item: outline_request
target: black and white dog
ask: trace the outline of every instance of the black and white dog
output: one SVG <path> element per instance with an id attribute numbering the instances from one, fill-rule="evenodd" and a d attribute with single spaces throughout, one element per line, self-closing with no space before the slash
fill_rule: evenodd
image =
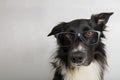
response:
<path id="1" fill-rule="evenodd" d="M 54 27 L 52 31 L 47 35 L 49 36 L 54 35 L 57 40 L 58 48 L 57 53 L 54 58 L 54 61 L 52 62 L 54 69 L 55 67 L 55 72 L 53 80 L 104 80 L 104 72 L 107 65 L 106 56 L 106 54 L 104 48 L 104 43 L 102 42 L 102 38 L 105 38 L 104 33 L 106 26 L 106 22 L 107 24 L 109 17 L 114 13 L 110 12 L 112 13 L 102 13 L 94 15 L 91 16 L 91 19 L 80 19 L 74 20 L 70 22 L 65 22 L 61 23 Z"/>

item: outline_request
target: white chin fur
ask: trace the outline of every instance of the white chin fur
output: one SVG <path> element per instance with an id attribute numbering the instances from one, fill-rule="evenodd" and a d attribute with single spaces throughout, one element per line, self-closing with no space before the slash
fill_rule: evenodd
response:
<path id="1" fill-rule="evenodd" d="M 64 80 L 101 80 L 100 75 L 102 69 L 99 63 L 95 61 L 93 62 L 88 66 L 81 66 L 77 67 L 74 69 L 73 70 L 67 69 L 64 67 L 62 67 L 62 75 L 64 76 Z"/>

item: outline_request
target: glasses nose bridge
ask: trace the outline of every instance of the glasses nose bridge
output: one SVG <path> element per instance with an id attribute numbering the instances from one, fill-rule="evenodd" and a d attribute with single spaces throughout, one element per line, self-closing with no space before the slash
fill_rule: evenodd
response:
<path id="1" fill-rule="evenodd" d="M 82 35 L 79 33 L 77 33 L 77 36 L 80 37 Z"/>
<path id="2" fill-rule="evenodd" d="M 74 39 L 78 39 L 77 38 L 81 40 L 81 33 L 76 33 L 76 38 Z"/>
<path id="3" fill-rule="evenodd" d="M 80 38 L 81 34 L 82 33 L 77 33 L 77 37 Z"/>

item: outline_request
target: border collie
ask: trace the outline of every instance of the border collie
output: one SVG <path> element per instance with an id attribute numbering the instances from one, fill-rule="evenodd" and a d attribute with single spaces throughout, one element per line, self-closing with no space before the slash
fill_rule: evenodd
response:
<path id="1" fill-rule="evenodd" d="M 106 27 L 106 22 L 107 24 L 109 17 L 114 13 L 112 12 L 108 13 L 103 13 L 92 15 L 90 19 L 80 19 L 74 20 L 70 22 L 63 22 L 54 27 L 50 33 L 49 32 L 48 36 L 54 35 L 57 41 L 58 47 L 57 51 L 55 52 L 57 53 L 54 57 L 52 64 L 55 70 L 55 74 L 54 75 L 53 80 L 104 80 L 104 72 L 107 65 L 107 59 L 104 47 L 104 43 L 102 41 L 103 38 L 105 38 L 104 32 Z"/>

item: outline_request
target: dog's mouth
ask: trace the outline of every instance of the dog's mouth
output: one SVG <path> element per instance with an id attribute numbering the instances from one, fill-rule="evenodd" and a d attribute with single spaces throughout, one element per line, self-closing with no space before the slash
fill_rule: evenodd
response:
<path id="1" fill-rule="evenodd" d="M 83 66 L 87 66 L 91 63 L 86 59 L 84 59 L 80 62 L 75 62 L 71 61 L 70 65 L 71 63 L 71 67 L 78 67 Z"/>

